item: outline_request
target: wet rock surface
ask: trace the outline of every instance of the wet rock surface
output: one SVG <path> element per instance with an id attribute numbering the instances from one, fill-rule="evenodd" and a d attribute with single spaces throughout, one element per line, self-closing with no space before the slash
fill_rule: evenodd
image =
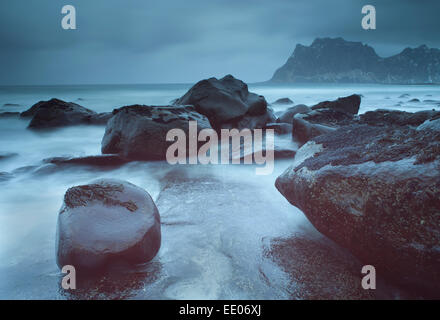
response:
<path id="1" fill-rule="evenodd" d="M 359 112 L 359 109 L 361 101 L 361 97 L 355 94 L 350 96 L 339 98 L 334 101 L 325 101 L 311 107 L 312 110 L 327 109 L 355 115 Z"/>
<path id="2" fill-rule="evenodd" d="M 199 113 L 205 115 L 209 120 L 213 128 L 216 129 L 233 126 L 241 128 L 248 124 L 248 129 L 260 128 L 272 120 L 270 114 L 268 115 L 267 103 L 264 97 L 248 91 L 248 86 L 242 81 L 235 78 L 230 74 L 220 79 L 211 78 L 198 82 L 183 96 L 174 103 L 178 105 L 193 105 Z M 258 122 L 247 121 L 248 123 L 240 125 L 240 121 L 244 118 L 251 117 L 261 117 L 268 120 L 263 120 L 262 125 Z"/>
<path id="3" fill-rule="evenodd" d="M 31 108 L 19 114 L 23 118 L 32 118 L 28 127 L 32 129 L 45 129 L 54 128 L 72 125 L 88 124 L 99 125 L 103 125 L 107 122 L 111 115 L 110 113 L 105 113 L 99 114 L 89 109 L 83 107 L 75 103 L 67 102 L 57 99 L 52 99 L 48 101 L 41 101 L 32 106 Z"/>
<path id="4" fill-rule="evenodd" d="M 291 203 L 301 209 L 318 230 L 349 250 L 362 261 L 375 266 L 380 273 L 405 286 L 413 287 L 428 295 L 440 296 L 440 291 L 437 284 L 440 279 L 440 226 L 438 222 L 440 217 L 440 133 L 430 130 L 416 130 L 408 126 L 392 126 L 388 127 L 365 125 L 351 125 L 312 139 L 297 152 L 302 156 L 276 180 L 276 187 Z"/>
<path id="5" fill-rule="evenodd" d="M 189 132 L 189 121 L 197 121 L 197 134 L 200 130 L 212 128 L 207 118 L 197 112 L 193 106 L 148 106 L 134 105 L 113 110 L 113 116 L 108 123 L 105 132 L 102 142 L 102 154 L 118 154 L 125 158 L 133 160 L 156 160 L 165 159 L 168 147 L 175 142 L 166 140 L 168 131 L 174 129 L 182 129 L 188 136 Z M 189 145 L 187 142 L 186 146 L 188 149 Z"/>
<path id="6" fill-rule="evenodd" d="M 292 124 L 293 117 L 297 114 L 308 113 L 312 111 L 312 109 L 307 106 L 303 104 L 301 104 L 289 108 L 281 114 L 277 120 L 277 122 L 282 123 Z"/>
<path id="7" fill-rule="evenodd" d="M 57 231 L 56 253 L 58 266 L 72 265 L 77 269 L 93 272 L 102 272 L 107 268 L 117 265 L 125 267 L 138 263 L 144 263 L 152 260 L 160 248 L 161 238 L 159 213 L 150 195 L 144 190 L 125 181 L 112 179 L 99 179 L 87 185 L 78 186 L 68 189 L 64 197 L 63 205 L 59 213 Z"/>

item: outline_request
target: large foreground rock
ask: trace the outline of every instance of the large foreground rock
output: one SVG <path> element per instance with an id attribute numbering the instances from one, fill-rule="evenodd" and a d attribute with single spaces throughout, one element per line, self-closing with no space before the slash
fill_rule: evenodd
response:
<path id="1" fill-rule="evenodd" d="M 425 290 L 436 296 L 440 295 L 440 132 L 432 130 L 416 130 L 409 126 L 394 126 L 390 127 L 354 124 L 312 139 L 297 152 L 293 165 L 276 180 L 276 187 L 287 198 L 290 203 L 301 209 L 318 230 L 339 244 L 348 249 L 365 263 L 376 267 L 378 275 L 389 276 L 401 284 Z"/>
<path id="2" fill-rule="evenodd" d="M 174 103 L 177 105 L 193 105 L 199 113 L 205 115 L 209 120 L 212 126 L 216 129 L 229 127 L 233 124 L 237 123 L 245 117 L 265 116 L 267 112 L 267 103 L 264 97 L 248 91 L 248 87 L 246 83 L 233 77 L 232 75 L 228 75 L 220 79 L 214 78 L 207 79 L 198 82 L 183 96 Z M 263 127 L 266 123 L 275 121 L 269 118 L 261 127 L 260 123 L 255 123 L 259 128 Z M 249 127 L 250 130 L 256 127 Z M 246 125 L 252 124 L 251 121 Z"/>
<path id="3" fill-rule="evenodd" d="M 68 189 L 64 197 L 64 201 L 59 213 L 58 220 L 56 242 L 56 250 L 57 264 L 61 268 L 65 265 L 73 265 L 76 269 L 99 270 L 112 265 L 127 265 L 146 262 L 154 258 L 160 247 L 161 241 L 160 216 L 155 204 L 148 193 L 144 190 L 128 182 L 110 179 L 95 180 L 87 185 L 78 186 Z"/>
<path id="4" fill-rule="evenodd" d="M 30 109 L 21 113 L 20 116 L 24 118 L 33 117 L 28 127 L 34 129 L 42 129 L 60 127 L 64 126 L 86 124 L 105 125 L 108 120 L 111 116 L 111 113 L 103 113 L 99 114 L 91 110 L 71 102 L 67 102 L 57 99 L 52 99 L 48 101 L 41 101 L 32 106 Z"/>
<path id="5" fill-rule="evenodd" d="M 193 106 L 148 106 L 134 105 L 120 108 L 113 111 L 113 116 L 108 123 L 105 132 L 102 142 L 102 154 L 118 154 L 125 158 L 133 160 L 162 160 L 166 158 L 166 151 L 173 141 L 166 141 L 166 137 L 169 130 L 174 129 L 181 129 L 188 135 L 188 125 L 190 120 L 197 121 L 197 131 L 211 128 L 209 121 L 206 117 L 196 112 Z M 187 149 L 190 144 L 186 143 Z"/>

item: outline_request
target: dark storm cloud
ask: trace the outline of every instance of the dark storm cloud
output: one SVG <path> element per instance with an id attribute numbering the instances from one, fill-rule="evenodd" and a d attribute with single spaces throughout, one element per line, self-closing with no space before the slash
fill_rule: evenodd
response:
<path id="1" fill-rule="evenodd" d="M 285 62 L 297 43 L 310 44 L 315 37 L 336 36 L 371 44 L 381 56 L 396 54 L 405 47 L 423 44 L 440 48 L 439 27 L 440 0 L 332 0 L 263 0 L 25 0 L 3 0 L 0 4 L 0 69 L 0 84 L 126 83 L 183 82 L 193 82 L 205 77 L 218 76 L 231 73 L 247 81 L 262 81 L 270 78 L 275 69 Z M 361 28 L 361 7 L 366 4 L 374 4 L 377 10 L 377 30 L 367 32 Z M 71 4 L 76 7 L 78 29 L 67 31 L 61 29 L 61 6 Z"/>

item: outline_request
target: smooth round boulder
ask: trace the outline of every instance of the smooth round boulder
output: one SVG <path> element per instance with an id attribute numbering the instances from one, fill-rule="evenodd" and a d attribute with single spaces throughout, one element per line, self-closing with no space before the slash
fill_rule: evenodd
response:
<path id="1" fill-rule="evenodd" d="M 90 271 L 102 271 L 111 266 L 127 266 L 147 262 L 154 258 L 160 248 L 161 240 L 160 215 L 156 206 L 148 192 L 137 186 L 125 181 L 113 179 L 100 179 L 85 185 L 76 186 L 68 189 L 64 197 L 64 201 L 58 216 L 56 240 L 56 255 L 57 263 L 60 268 L 66 265 L 71 265 L 78 269 Z"/>
<path id="2" fill-rule="evenodd" d="M 193 105 L 199 113 L 206 116 L 209 120 L 214 129 L 227 128 L 231 123 L 239 121 L 244 117 L 252 117 L 265 115 L 267 111 L 267 103 L 264 97 L 251 92 L 249 92 L 247 84 L 231 75 L 228 75 L 220 79 L 214 78 L 206 79 L 198 82 L 183 96 L 174 102 L 177 105 Z"/>

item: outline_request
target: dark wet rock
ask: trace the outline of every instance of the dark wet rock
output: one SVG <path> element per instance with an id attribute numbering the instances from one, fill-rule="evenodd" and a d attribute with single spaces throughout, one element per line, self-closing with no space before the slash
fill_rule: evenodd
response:
<path id="1" fill-rule="evenodd" d="M 206 116 L 209 120 L 213 128 L 218 129 L 235 122 L 236 123 L 246 116 L 264 116 L 267 112 L 267 103 L 264 97 L 248 91 L 248 86 L 242 81 L 235 78 L 231 75 L 227 75 L 221 79 L 211 78 L 198 82 L 183 96 L 174 103 L 177 105 L 193 105 L 199 113 Z"/>
<path id="2" fill-rule="evenodd" d="M 344 252 L 339 249 L 327 239 L 316 239 L 302 235 L 285 239 L 273 239 L 270 244 L 267 250 L 266 255 L 275 261 L 289 276 L 291 285 L 286 284 L 286 287 L 292 299 L 324 300 L 340 300 L 377 299 L 379 290 L 364 290 L 361 285 L 361 272 L 362 264 L 355 258 L 349 254 Z M 382 283 L 378 283 L 378 289 L 382 289 L 381 287 Z"/>
<path id="3" fill-rule="evenodd" d="M 436 104 L 440 104 L 440 101 L 438 100 L 426 99 L 428 100 L 423 100 L 423 103 Z"/>
<path id="4" fill-rule="evenodd" d="M 308 113 L 312 111 L 312 109 L 307 106 L 303 104 L 301 104 L 289 108 L 281 114 L 277 120 L 277 122 L 281 123 L 285 123 L 292 124 L 293 117 L 297 114 L 302 113 Z"/>
<path id="5" fill-rule="evenodd" d="M 385 275 L 396 282 L 427 294 L 439 297 L 440 265 L 440 201 L 440 132 L 429 130 L 415 130 L 408 126 L 396 126 L 386 127 L 354 124 L 312 139 L 297 152 L 294 164 L 277 179 L 276 187 L 287 199 L 290 203 L 301 209 L 317 229 L 340 245 L 348 249 L 364 263 L 375 266 L 378 274 Z"/>
<path id="6" fill-rule="evenodd" d="M 90 166 L 105 167 L 109 166 L 111 167 L 120 166 L 130 161 L 118 155 L 107 154 L 105 155 L 101 155 L 78 157 L 56 157 L 45 159 L 44 158 L 43 162 L 58 165 L 85 165 Z"/>
<path id="7" fill-rule="evenodd" d="M 113 113 L 111 112 L 105 112 L 103 113 L 99 113 L 93 117 L 92 118 L 90 124 L 97 125 L 106 125 L 107 123 L 113 115 Z"/>
<path id="8" fill-rule="evenodd" d="M 266 112 L 261 115 L 257 115 L 253 116 L 247 115 L 238 121 L 231 121 L 233 122 L 223 124 L 222 127 L 224 129 L 231 129 L 235 128 L 240 130 L 245 129 L 257 129 L 264 128 L 269 123 L 276 122 L 276 117 L 273 112 L 269 107 Z"/>
<path id="9" fill-rule="evenodd" d="M 358 113 L 361 101 L 360 95 L 355 94 L 345 97 L 339 98 L 334 101 L 325 101 L 311 107 L 312 110 L 325 109 L 329 109 L 354 115 Z"/>
<path id="10" fill-rule="evenodd" d="M 102 142 L 102 154 L 117 154 L 125 158 L 132 160 L 160 160 L 165 159 L 167 149 L 175 141 L 166 141 L 166 137 L 169 130 L 174 129 L 182 129 L 188 137 L 188 128 L 189 121 L 197 121 L 197 131 L 211 128 L 210 124 L 207 118 L 197 112 L 193 106 L 150 106 L 132 105 L 113 110 L 113 116 L 107 124 L 104 136 Z M 187 142 L 187 149 L 189 145 Z"/>
<path id="11" fill-rule="evenodd" d="M 365 124 L 377 126 L 418 126 L 427 120 L 435 117 L 440 114 L 440 111 L 430 111 L 430 110 L 413 113 L 403 111 L 393 110 L 388 110 L 378 109 L 378 110 L 366 112 L 365 114 L 360 115 L 360 120 L 358 121 L 362 124 Z"/>
<path id="12" fill-rule="evenodd" d="M 65 265 L 72 265 L 79 269 L 101 271 L 112 265 L 116 265 L 125 267 L 140 263 L 144 263 L 154 258 L 160 247 L 161 241 L 160 216 L 155 204 L 149 194 L 143 189 L 125 181 L 110 179 L 100 179 L 85 185 L 69 188 L 64 197 L 64 201 L 59 213 L 57 229 L 56 248 L 57 263 L 60 268 Z"/>
<path id="13" fill-rule="evenodd" d="M 26 111 L 22 112 L 20 116 L 24 118 L 33 117 L 28 128 L 37 129 L 55 128 L 72 125 L 89 124 L 99 125 L 105 124 L 111 115 L 110 113 L 99 114 L 91 110 L 71 102 L 67 102 L 57 99 L 52 99 L 48 101 L 41 101 L 34 105 Z"/>
<path id="14" fill-rule="evenodd" d="M 323 125 L 318 123 L 314 123 L 308 120 L 309 116 L 308 114 L 297 114 L 293 119 L 293 123 L 292 136 L 294 140 L 302 144 L 303 144 L 310 140 L 311 138 L 334 131 L 337 128 L 327 125 Z"/>
<path id="15" fill-rule="evenodd" d="M 281 98 L 277 100 L 270 104 L 285 105 L 292 104 L 294 103 L 291 99 L 286 97 L 287 98 Z"/>
<path id="16" fill-rule="evenodd" d="M 18 117 L 21 114 L 18 112 L 1 112 L 0 114 L 0 118 Z"/>
<path id="17" fill-rule="evenodd" d="M 356 119 L 356 115 L 359 110 L 361 99 L 360 95 L 351 95 L 351 96 L 339 98 L 334 101 L 324 101 L 312 107 L 312 112 L 296 114 L 293 118 L 292 124 L 293 124 L 292 136 L 294 140 L 303 144 L 312 138 L 324 134 L 331 132 L 342 126 L 351 124 Z"/>
<path id="18" fill-rule="evenodd" d="M 291 134 L 292 132 L 292 124 L 286 123 L 268 123 L 265 128 L 268 129 L 273 129 L 276 134 Z"/>

